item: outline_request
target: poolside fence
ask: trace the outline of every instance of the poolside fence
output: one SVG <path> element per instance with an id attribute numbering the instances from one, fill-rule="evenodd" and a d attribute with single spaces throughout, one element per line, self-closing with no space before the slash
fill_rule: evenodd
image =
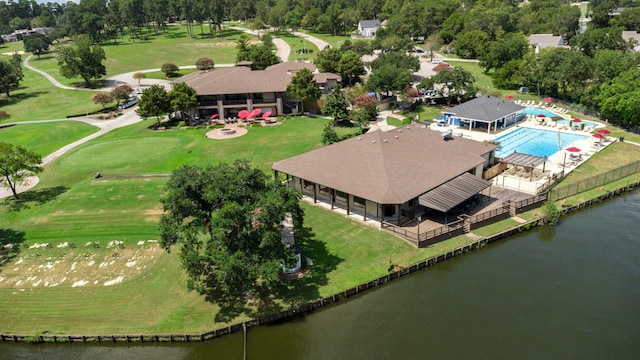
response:
<path id="1" fill-rule="evenodd" d="M 588 191 L 636 173 L 640 172 L 640 160 L 593 176 L 568 185 L 554 188 L 549 193 L 549 200 L 555 201 L 569 197 L 582 192 Z"/>

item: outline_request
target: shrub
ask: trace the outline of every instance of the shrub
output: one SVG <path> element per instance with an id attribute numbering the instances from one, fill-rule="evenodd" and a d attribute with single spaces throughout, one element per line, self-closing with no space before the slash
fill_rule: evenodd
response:
<path id="1" fill-rule="evenodd" d="M 166 62 L 162 65 L 161 70 L 168 77 L 174 77 L 178 75 L 177 73 L 179 69 L 175 64 Z"/>
<path id="2" fill-rule="evenodd" d="M 9 114 L 4 110 L 0 110 L 0 121 L 3 120 L 9 119 L 10 118 L 10 114 Z"/>
<path id="3" fill-rule="evenodd" d="M 205 57 L 198 59 L 196 63 L 196 68 L 199 70 L 209 70 L 214 68 L 214 62 L 212 59 Z"/>
<path id="4" fill-rule="evenodd" d="M 548 201 L 544 203 L 544 217 L 543 219 L 544 223 L 552 225 L 556 224 L 559 220 L 559 215 L 560 215 L 555 203 L 550 201 Z"/>

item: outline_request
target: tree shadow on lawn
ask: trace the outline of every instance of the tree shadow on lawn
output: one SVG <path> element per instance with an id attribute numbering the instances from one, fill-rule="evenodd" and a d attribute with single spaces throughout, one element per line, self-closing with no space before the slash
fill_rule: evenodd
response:
<path id="1" fill-rule="evenodd" d="M 254 293 L 249 303 L 240 299 L 236 301 L 226 301 L 224 305 L 216 301 L 221 308 L 215 318 L 216 322 L 228 322 L 244 313 L 253 318 L 275 313 L 286 309 L 320 299 L 320 287 L 328 284 L 328 274 L 336 269 L 338 265 L 345 260 L 328 252 L 325 244 L 315 238 L 315 234 L 311 228 L 305 227 L 295 229 L 295 241 L 302 251 L 303 261 L 303 268 L 308 271 L 304 277 L 292 280 L 282 280 L 275 289 L 260 289 Z M 311 267 L 306 266 L 306 258 L 312 259 L 313 263 Z"/>
<path id="2" fill-rule="evenodd" d="M 44 204 L 54 199 L 68 190 L 68 187 L 64 186 L 57 186 L 55 187 L 27 191 L 19 194 L 19 200 L 12 197 L 6 198 L 4 202 L 7 206 L 9 211 L 14 212 L 29 208 L 29 203 L 34 203 L 38 205 Z"/>
<path id="3" fill-rule="evenodd" d="M 0 269 L 20 252 L 21 244 L 24 244 L 25 240 L 25 233 L 22 231 L 18 231 L 11 229 L 0 229 Z"/>
<path id="4" fill-rule="evenodd" d="M 48 94 L 48 92 L 46 91 L 35 92 L 15 93 L 15 92 L 26 88 L 21 87 L 11 89 L 10 97 L 2 96 L 0 100 L 0 105 L 5 106 L 13 105 L 25 100 L 38 97 L 38 96 Z"/>

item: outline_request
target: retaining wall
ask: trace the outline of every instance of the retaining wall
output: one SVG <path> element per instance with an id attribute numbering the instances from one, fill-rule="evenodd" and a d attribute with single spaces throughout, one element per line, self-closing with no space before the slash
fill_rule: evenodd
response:
<path id="1" fill-rule="evenodd" d="M 204 333 L 188 334 L 134 334 L 124 335 L 120 334 L 88 335 L 60 335 L 42 334 L 36 335 L 14 334 L 0 334 L 0 342 L 65 343 L 103 343 L 162 342 L 200 342 L 210 340 L 248 328 L 278 321 L 298 316 L 341 301 L 345 299 L 422 269 L 434 266 L 438 263 L 481 247 L 516 233 L 527 230 L 539 224 L 540 220 L 534 220 L 519 225 L 513 228 L 473 242 L 443 254 L 435 256 L 406 267 L 401 267 L 392 272 L 328 297 L 292 308 L 244 322 L 231 325 L 227 327 Z M 640 186 L 640 180 L 597 197 L 572 206 L 561 209 L 560 214 L 564 215 L 584 208 L 633 189 Z"/>

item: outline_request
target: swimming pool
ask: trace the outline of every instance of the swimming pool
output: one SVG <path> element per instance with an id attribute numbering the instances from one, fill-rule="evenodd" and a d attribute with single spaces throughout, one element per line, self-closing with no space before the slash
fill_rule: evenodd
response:
<path id="1" fill-rule="evenodd" d="M 559 115 L 547 110 L 542 108 L 536 107 L 527 107 L 521 112 L 527 115 L 538 116 L 536 115 L 542 114 L 548 117 L 552 117 L 557 116 Z"/>
<path id="2" fill-rule="evenodd" d="M 555 131 L 551 131 L 522 127 L 498 137 L 494 140 L 499 143 L 499 147 L 496 149 L 495 156 L 503 158 L 515 152 L 544 157 L 548 157 L 577 140 L 589 138 L 588 135 L 577 134 Z"/>
<path id="3" fill-rule="evenodd" d="M 580 121 L 582 122 L 575 123 L 571 122 L 573 121 L 569 119 L 566 119 L 562 120 L 558 120 L 557 123 L 559 125 L 570 125 L 579 127 L 583 124 L 585 125 L 583 126 L 597 127 L 601 126 L 601 124 L 594 122 L 583 120 Z"/>

